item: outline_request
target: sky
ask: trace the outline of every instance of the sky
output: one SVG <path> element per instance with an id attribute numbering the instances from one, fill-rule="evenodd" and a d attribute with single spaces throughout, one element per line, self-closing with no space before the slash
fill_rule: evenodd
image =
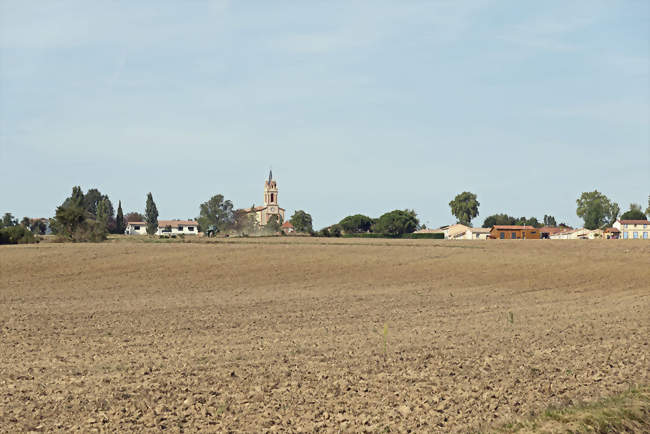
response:
<path id="1" fill-rule="evenodd" d="M 546 213 L 572 225 L 580 225 L 575 203 L 581 192 L 599 190 L 626 210 L 632 201 L 646 207 L 650 188 L 650 4 L 647 0 L 611 1 L 320 1 L 29 1 L 0 0 L 0 213 L 11 212 L 18 217 L 50 217 L 75 185 L 99 189 L 127 211 L 143 211 L 147 192 L 152 192 L 162 219 L 197 217 L 200 203 L 219 193 L 241 208 L 263 203 L 263 184 L 271 167 L 279 189 L 279 202 L 289 215 L 300 208 L 312 214 L 315 229 L 332 224 L 348 215 L 360 213 L 375 217 L 394 209 L 414 209 L 429 228 L 454 223 L 448 202 L 464 190 L 477 194 L 480 206 L 474 226 L 493 213 L 542 218 Z"/>

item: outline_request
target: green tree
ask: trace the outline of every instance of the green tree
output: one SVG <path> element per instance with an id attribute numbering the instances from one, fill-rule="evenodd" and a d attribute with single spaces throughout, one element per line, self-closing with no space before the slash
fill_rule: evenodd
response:
<path id="1" fill-rule="evenodd" d="M 204 231 L 211 226 L 215 226 L 221 233 L 232 227 L 235 221 L 235 215 L 232 202 L 229 200 L 224 200 L 224 196 L 219 193 L 200 205 L 200 215 L 197 219 L 199 226 L 199 230 Z"/>
<path id="2" fill-rule="evenodd" d="M 269 219 L 265 227 L 266 231 L 270 233 L 275 233 L 279 232 L 281 225 L 281 224 L 277 215 L 272 215 Z"/>
<path id="3" fill-rule="evenodd" d="M 57 236 L 61 240 L 76 242 L 82 242 L 91 241 L 96 242 L 106 240 L 106 225 L 91 218 L 94 217 L 85 209 L 83 199 L 83 193 L 79 187 L 73 187 L 73 192 L 70 198 L 66 199 L 62 205 L 57 208 L 55 218 L 51 220 L 51 226 L 52 230 Z"/>
<path id="4" fill-rule="evenodd" d="M 45 221 L 42 219 L 35 219 L 31 222 L 30 226 L 30 230 L 34 233 L 41 234 L 39 235 L 44 235 L 47 229 L 47 225 Z"/>
<path id="5" fill-rule="evenodd" d="M 118 206 L 116 218 L 116 225 L 115 232 L 119 234 L 124 234 L 126 227 L 126 225 L 121 205 L 121 201 L 118 201 Z"/>
<path id="6" fill-rule="evenodd" d="M 294 226 L 294 229 L 298 232 L 309 233 L 313 232 L 312 223 L 312 218 L 310 214 L 302 210 L 296 210 L 290 219 L 290 223 Z"/>
<path id="7" fill-rule="evenodd" d="M 647 207 L 645 212 L 646 216 L 650 218 L 650 194 L 648 197 L 648 207 Z"/>
<path id="8" fill-rule="evenodd" d="M 550 215 L 544 215 L 543 222 L 544 226 L 551 227 L 556 227 L 557 225 L 555 217 Z"/>
<path id="9" fill-rule="evenodd" d="M 384 234 L 384 235 L 397 237 L 403 234 L 414 232 L 418 226 L 419 222 L 417 218 L 416 213 L 412 210 L 396 210 L 383 214 L 376 222 L 373 227 L 373 232 Z"/>
<path id="10" fill-rule="evenodd" d="M 468 192 L 462 192 L 455 197 L 449 204 L 451 208 L 451 212 L 457 219 L 458 223 L 465 224 L 463 225 L 471 226 L 471 220 L 480 214 L 479 213 L 478 209 L 480 205 L 475 194 Z"/>
<path id="11" fill-rule="evenodd" d="M 495 214 L 487 217 L 484 221 L 482 228 L 490 228 L 496 225 L 515 225 L 517 220 L 517 219 L 506 214 Z"/>
<path id="12" fill-rule="evenodd" d="M 18 220 L 10 213 L 8 212 L 6 213 L 5 213 L 2 219 L 2 227 L 7 227 L 14 226 L 18 224 Z"/>
<path id="13" fill-rule="evenodd" d="M 108 199 L 101 199 L 96 206 L 96 221 L 100 224 L 107 228 L 108 224 L 109 215 L 108 214 L 109 210 Z"/>
<path id="14" fill-rule="evenodd" d="M 158 228 L 158 216 L 159 216 L 157 208 L 150 191 L 147 196 L 145 211 L 145 222 L 147 226 L 146 230 L 148 235 L 154 235 Z"/>
<path id="15" fill-rule="evenodd" d="M 343 219 L 338 224 L 345 233 L 363 233 L 368 232 L 371 228 L 373 224 L 373 219 L 367 216 L 359 214 L 355 214 L 357 215 L 348 216 Z"/>
<path id="16" fill-rule="evenodd" d="M 136 212 L 131 212 L 127 213 L 125 217 L 125 224 L 131 222 L 144 222 L 145 218 L 143 214 Z"/>
<path id="17" fill-rule="evenodd" d="M 24 216 L 20 223 L 20 224 L 26 228 L 30 228 L 30 221 L 29 217 Z"/>
<path id="18" fill-rule="evenodd" d="M 613 202 L 602 193 L 595 190 L 592 192 L 583 192 L 578 200 L 576 200 L 577 206 L 576 215 L 584 220 L 584 227 L 591 230 L 607 226 L 613 224 L 616 220 L 620 211 L 618 204 Z"/>
<path id="19" fill-rule="evenodd" d="M 642 205 L 632 203 L 630 205 L 630 209 L 621 215 L 621 220 L 646 220 L 646 216 L 642 209 Z"/>

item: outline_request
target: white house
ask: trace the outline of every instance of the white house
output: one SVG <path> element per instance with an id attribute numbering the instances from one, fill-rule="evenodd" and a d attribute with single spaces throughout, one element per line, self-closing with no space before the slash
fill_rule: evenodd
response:
<path id="1" fill-rule="evenodd" d="M 156 235 L 171 235 L 188 234 L 186 235 L 198 234 L 198 222 L 191 220 L 159 220 Z M 125 232 L 128 235 L 146 235 L 146 222 L 128 222 Z"/>
<path id="2" fill-rule="evenodd" d="M 465 232 L 463 239 L 475 240 L 479 239 L 483 240 L 487 240 L 492 228 L 468 228 Z"/>
<path id="3" fill-rule="evenodd" d="M 621 233 L 620 239 L 650 239 L 650 222 L 647 220 L 617 220 L 612 226 L 620 231 Z"/>
<path id="4" fill-rule="evenodd" d="M 125 234 L 128 235 L 145 235 L 147 234 L 146 229 L 146 223 L 144 222 L 128 222 L 125 230 Z"/>
<path id="5" fill-rule="evenodd" d="M 604 232 L 602 229 L 596 229 L 592 230 L 584 228 L 577 229 L 568 229 L 565 231 L 558 232 L 549 236 L 550 239 L 602 239 Z"/>
<path id="6" fill-rule="evenodd" d="M 158 220 L 158 229 L 156 233 L 158 235 L 178 235 L 182 234 L 189 235 L 194 235 L 198 234 L 198 222 L 191 220 Z"/>

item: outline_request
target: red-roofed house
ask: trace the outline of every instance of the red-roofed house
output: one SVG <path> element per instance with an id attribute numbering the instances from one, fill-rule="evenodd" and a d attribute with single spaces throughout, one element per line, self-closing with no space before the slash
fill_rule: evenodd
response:
<path id="1" fill-rule="evenodd" d="M 650 226 L 650 222 L 647 220 L 617 220 L 613 225 L 613 227 L 619 230 L 622 234 L 621 239 L 649 239 Z"/>
<path id="2" fill-rule="evenodd" d="M 286 221 L 281 225 L 281 229 L 285 234 L 294 233 L 295 231 L 295 229 L 292 224 L 288 221 Z"/>
<path id="3" fill-rule="evenodd" d="M 490 239 L 540 239 L 540 230 L 532 226 L 504 225 L 494 225 L 490 233 Z"/>

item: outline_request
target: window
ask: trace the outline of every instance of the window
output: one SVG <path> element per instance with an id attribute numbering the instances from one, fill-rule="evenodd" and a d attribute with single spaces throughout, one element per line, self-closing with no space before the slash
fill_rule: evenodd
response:
<path id="1" fill-rule="evenodd" d="M 500 234 L 500 239 L 504 239 L 505 238 L 505 234 L 506 233 L 502 232 Z"/>
<path id="2" fill-rule="evenodd" d="M 638 232 L 633 232 L 633 237 L 634 239 L 638 239 Z"/>
<path id="3" fill-rule="evenodd" d="M 623 232 L 623 239 L 628 239 L 628 232 Z"/>
<path id="4" fill-rule="evenodd" d="M 186 229 L 189 229 L 187 230 L 191 232 L 194 231 L 194 227 L 193 226 L 190 226 Z"/>
<path id="5" fill-rule="evenodd" d="M 643 232 L 643 239 L 648 239 L 648 232 Z"/>
<path id="6" fill-rule="evenodd" d="M 516 232 L 512 232 L 511 234 L 511 238 L 513 239 L 517 239 L 517 234 Z"/>
<path id="7" fill-rule="evenodd" d="M 140 226 L 139 225 L 135 225 L 137 226 L 134 226 L 134 230 L 140 230 Z"/>
<path id="8" fill-rule="evenodd" d="M 181 225 L 178 226 L 178 231 L 181 232 L 183 231 L 183 226 Z"/>
<path id="9" fill-rule="evenodd" d="M 643 227 L 643 229 L 647 229 L 647 224 L 644 224 Z"/>

